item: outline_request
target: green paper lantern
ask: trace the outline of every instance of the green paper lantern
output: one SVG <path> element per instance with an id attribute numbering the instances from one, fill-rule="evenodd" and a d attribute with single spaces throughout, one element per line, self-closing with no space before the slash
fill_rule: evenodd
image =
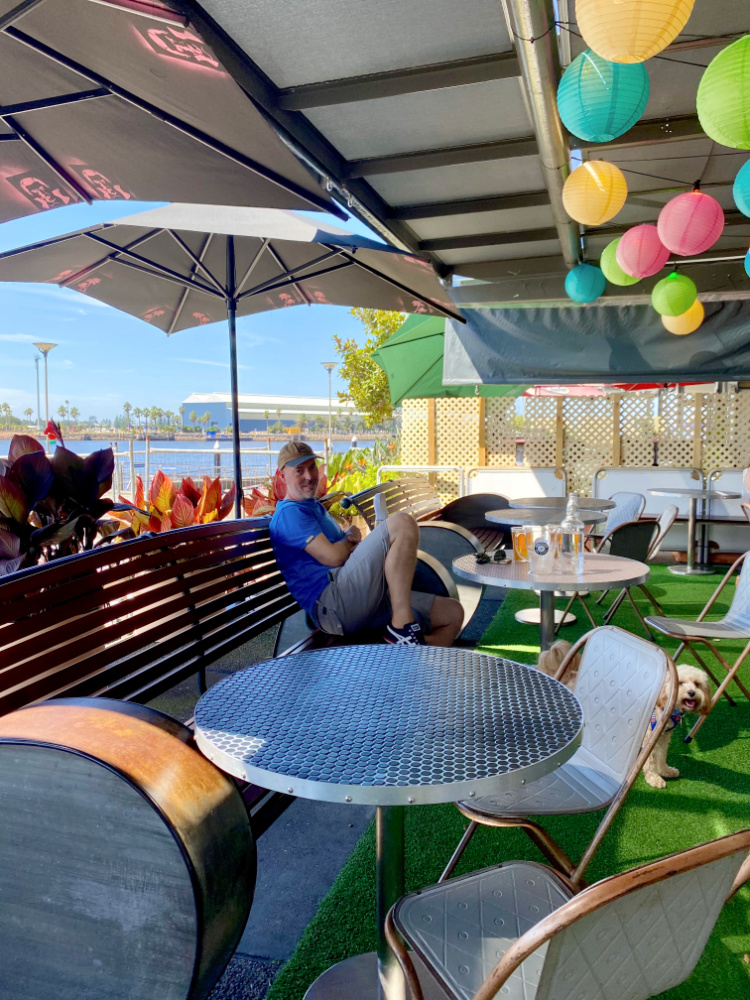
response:
<path id="1" fill-rule="evenodd" d="M 589 49 L 576 57 L 564 72 L 558 88 L 557 99 L 560 117 L 568 130 L 577 137 L 590 142 L 608 142 L 624 134 L 639 120 L 649 99 L 649 79 L 646 67 L 642 63 L 624 64 L 609 62 Z"/>
<path id="2" fill-rule="evenodd" d="M 570 298 L 579 303 L 588 303 L 594 301 L 605 291 L 606 281 L 599 267 L 585 263 L 581 263 L 568 272 L 565 281 L 565 291 Z"/>
<path id="3" fill-rule="evenodd" d="M 638 283 L 639 278 L 628 275 L 618 264 L 616 258 L 616 250 L 621 238 L 617 238 L 607 245 L 601 255 L 600 262 L 600 267 L 607 281 L 618 286 L 629 286 Z"/>
<path id="4" fill-rule="evenodd" d="M 710 138 L 725 146 L 742 150 L 750 150 L 750 35 L 746 35 L 724 49 L 713 59 L 704 72 L 698 88 L 696 107 L 701 127 Z"/>
<path id="5" fill-rule="evenodd" d="M 686 276 L 674 272 L 667 277 L 658 282 L 652 291 L 652 303 L 655 310 L 662 316 L 674 317 L 683 315 L 694 303 L 697 297 L 697 289 L 693 281 Z"/>

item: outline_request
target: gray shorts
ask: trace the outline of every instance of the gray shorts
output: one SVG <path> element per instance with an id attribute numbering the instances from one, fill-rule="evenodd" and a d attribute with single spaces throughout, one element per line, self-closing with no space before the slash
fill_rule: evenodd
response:
<path id="1" fill-rule="evenodd" d="M 384 571 L 384 562 L 390 546 L 390 538 L 386 522 L 382 522 L 355 548 L 346 563 L 329 571 L 330 582 L 318 599 L 315 608 L 315 616 L 322 630 L 333 635 L 351 634 L 366 629 L 382 629 L 390 622 L 392 615 Z M 431 630 L 431 610 L 436 595 L 412 591 L 411 604 L 415 619 L 427 635 Z"/>

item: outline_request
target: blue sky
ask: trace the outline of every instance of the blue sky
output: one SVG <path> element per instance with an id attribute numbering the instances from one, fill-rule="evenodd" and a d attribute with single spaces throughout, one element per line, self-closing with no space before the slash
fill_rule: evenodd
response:
<path id="1" fill-rule="evenodd" d="M 59 344 L 49 355 L 50 410 L 53 414 L 66 399 L 85 419 L 91 415 L 114 419 L 127 399 L 134 407 L 157 406 L 174 412 L 191 392 L 229 391 L 227 325 L 219 323 L 167 337 L 144 322 L 73 291 L 42 284 L 0 283 L 0 403 L 8 402 L 17 417 L 29 406 L 36 413 L 35 340 Z M 238 320 L 239 392 L 296 395 L 328 395 L 327 375 L 320 362 L 335 359 L 333 335 L 363 337 L 363 328 L 346 307 L 316 306 L 270 312 Z M 0 252 L 156 206 L 130 202 L 98 202 L 91 206 L 77 204 L 0 225 Z M 339 227 L 377 238 L 366 226 L 353 217 L 346 223 L 320 213 L 309 213 L 313 219 L 327 219 Z M 344 386 L 334 373 L 334 392 Z M 43 417 L 44 413 L 43 370 L 40 365 Z"/>

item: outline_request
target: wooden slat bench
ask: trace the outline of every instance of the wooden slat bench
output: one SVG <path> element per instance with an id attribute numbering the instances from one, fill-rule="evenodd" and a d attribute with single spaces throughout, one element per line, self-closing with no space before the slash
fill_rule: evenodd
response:
<path id="1" fill-rule="evenodd" d="M 197 673 L 199 690 L 205 690 L 205 670 L 211 663 L 300 611 L 283 580 L 271 548 L 267 517 L 195 526 L 112 545 L 28 569 L 0 580 L 0 716 L 34 702 L 55 697 L 102 696 L 145 704 Z M 257 837 L 293 799 L 247 785 L 243 791 Z M 296 649 L 327 642 L 329 637 L 319 633 L 306 636 Z"/>

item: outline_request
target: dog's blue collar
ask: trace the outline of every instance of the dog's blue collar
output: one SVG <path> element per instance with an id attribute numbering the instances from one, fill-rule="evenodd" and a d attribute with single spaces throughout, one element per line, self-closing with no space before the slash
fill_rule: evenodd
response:
<path id="1" fill-rule="evenodd" d="M 683 714 L 675 709 L 671 714 L 668 722 L 663 732 L 669 733 L 682 723 Z M 655 729 L 658 719 L 655 712 L 651 717 L 650 726 L 651 730 Z"/>

